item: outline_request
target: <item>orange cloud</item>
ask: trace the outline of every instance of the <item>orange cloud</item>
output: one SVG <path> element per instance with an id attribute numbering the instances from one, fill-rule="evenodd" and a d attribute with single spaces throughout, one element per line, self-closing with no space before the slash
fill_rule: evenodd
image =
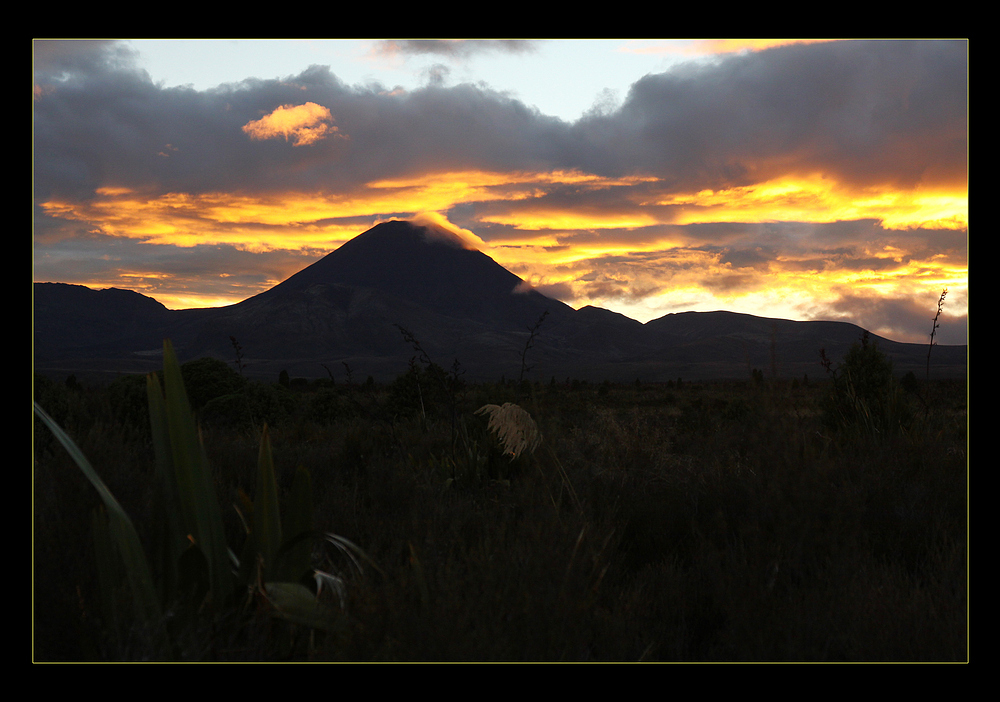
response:
<path id="1" fill-rule="evenodd" d="M 540 209 L 526 209 L 504 214 L 484 215 L 480 221 L 517 227 L 521 230 L 555 229 L 562 230 L 585 229 L 634 228 L 654 225 L 659 223 L 655 215 L 635 212 L 621 213 L 610 211 L 601 211 L 585 212 L 568 210 Z"/>
<path id="2" fill-rule="evenodd" d="M 668 40 L 651 42 L 644 40 L 628 40 L 621 50 L 626 53 L 655 54 L 719 55 L 747 50 L 752 51 L 760 51 L 784 45 L 836 41 L 831 39 L 703 39 L 699 40 Z"/>
<path id="3" fill-rule="evenodd" d="M 709 39 L 707 40 L 699 40 L 692 42 L 691 52 L 701 54 L 715 54 L 732 53 L 745 50 L 758 51 L 785 45 L 834 41 L 829 39 Z"/>
<path id="4" fill-rule="evenodd" d="M 950 190 L 918 188 L 912 191 L 873 187 L 853 190 L 821 175 L 804 178 L 782 178 L 749 186 L 716 191 L 706 190 L 695 193 L 669 195 L 656 203 L 676 210 L 671 222 L 677 224 L 732 222 L 797 221 L 821 223 L 857 219 L 872 219 L 880 221 L 889 229 L 924 228 L 960 230 L 968 227 L 968 195 L 965 189 Z"/>
<path id="5" fill-rule="evenodd" d="M 140 239 L 152 244 L 191 246 L 199 244 L 233 244 L 248 250 L 308 248 L 329 248 L 360 232 L 356 225 L 346 228 L 333 220 L 363 217 L 377 219 L 387 213 L 444 212 L 464 202 L 510 202 L 530 200 L 545 195 L 552 186 L 573 185 L 596 189 L 636 182 L 635 178 L 607 179 L 574 172 L 504 173 L 470 171 L 430 174 L 415 178 L 368 183 L 349 192 L 291 192 L 256 194 L 236 194 L 217 192 L 196 194 L 173 192 L 155 195 L 118 187 L 99 188 L 96 198 L 87 201 L 51 200 L 40 205 L 49 215 L 68 221 L 85 222 L 107 235 Z M 541 211 L 520 216 L 499 216 L 480 220 L 507 223 L 526 229 L 577 226 L 596 228 L 615 226 L 641 226 L 656 223 L 649 216 L 627 218 L 600 210 L 577 214 L 566 209 L 553 212 Z M 476 248 L 483 248 L 483 243 L 462 232 L 457 233 Z"/>
<path id="6" fill-rule="evenodd" d="M 95 198 L 84 201 L 52 200 L 40 205 L 49 215 L 109 235 L 180 247 L 210 244 L 230 245 L 244 251 L 330 251 L 392 214 L 426 223 L 460 237 L 466 245 L 483 251 L 536 287 L 560 291 L 560 298 L 576 306 L 596 303 L 644 321 L 672 311 L 726 309 L 794 318 L 815 314 L 821 301 L 840 288 L 887 298 L 913 293 L 933 298 L 945 287 L 959 297 L 967 287 L 967 263 L 921 248 L 919 236 L 910 246 L 905 230 L 921 227 L 962 231 L 969 221 L 967 188 L 857 188 L 820 175 L 778 178 L 745 187 L 684 193 L 657 192 L 656 179 L 647 178 L 632 192 L 614 189 L 638 183 L 636 178 L 605 178 L 577 172 L 516 172 L 459 171 L 372 182 L 344 192 L 223 193 L 147 193 L 119 187 L 98 189 Z M 871 218 L 896 231 L 875 241 L 849 242 L 842 252 L 827 254 L 820 248 L 778 247 L 747 263 L 737 253 L 761 245 L 730 227 L 710 242 L 704 228 L 662 227 L 672 225 L 788 221 L 821 224 Z M 101 287 L 123 283 L 175 308 L 230 304 L 262 290 L 260 282 L 196 286 L 183 281 L 160 280 L 144 270 L 120 270 L 115 280 L 75 281 Z M 475 222 L 505 225 L 501 237 L 484 244 L 476 235 L 449 222 L 442 214 L 463 203 L 480 203 L 479 213 L 467 226 L 476 230 Z"/>
<path id="7" fill-rule="evenodd" d="M 329 109 L 310 101 L 298 106 L 288 105 L 280 106 L 260 119 L 248 123 L 241 128 L 251 139 L 258 140 L 282 137 L 287 141 L 291 139 L 295 147 L 314 143 L 338 131 L 338 128 L 328 123 L 334 121 Z"/>
<path id="8" fill-rule="evenodd" d="M 491 247 L 508 261 L 514 259 L 498 249 L 526 256 L 532 247 L 544 247 L 530 256 L 567 262 L 610 253 L 668 248 L 668 241 L 650 241 L 647 234 L 601 241 L 598 231 L 610 229 L 642 230 L 665 224 L 750 223 L 786 221 L 822 223 L 871 218 L 891 229 L 927 228 L 961 230 L 968 226 L 968 197 L 965 188 L 903 191 L 886 188 L 853 189 L 821 176 L 777 179 L 746 187 L 681 194 L 655 194 L 656 183 L 647 183 L 641 198 L 587 200 L 587 195 L 633 183 L 634 179 L 606 179 L 573 172 L 512 173 L 466 171 L 370 183 L 347 193 L 291 192 L 253 195 L 221 193 L 166 193 L 154 196 L 121 188 L 101 188 L 94 199 L 80 202 L 53 200 L 40 205 L 51 217 L 84 223 L 105 234 L 170 245 L 231 244 L 245 250 L 330 249 L 360 232 L 358 223 L 347 225 L 337 221 L 349 218 L 382 218 L 387 213 L 443 213 L 464 202 L 493 203 L 476 218 L 479 222 L 509 226 L 502 242 L 494 241 Z M 558 241 L 559 232 L 590 231 L 586 245 L 579 239 L 568 250 Z M 569 184 L 574 197 L 562 199 L 546 196 Z M 476 248 L 483 249 L 482 242 L 458 232 Z"/>

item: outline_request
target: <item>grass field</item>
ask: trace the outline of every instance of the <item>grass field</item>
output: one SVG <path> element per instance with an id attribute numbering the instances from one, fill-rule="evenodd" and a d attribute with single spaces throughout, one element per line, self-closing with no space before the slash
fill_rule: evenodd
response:
<path id="1" fill-rule="evenodd" d="M 185 376 L 229 542 L 236 551 L 248 536 L 240 501 L 254 495 L 263 427 L 267 424 L 279 498 L 288 501 L 299 466 L 311 476 L 312 518 L 318 530 L 348 538 L 371 560 L 352 560 L 333 547 L 316 545 L 310 566 L 324 577 L 302 579 L 333 625 L 315 628 L 276 614 L 258 582 L 185 628 L 170 650 L 179 659 L 221 661 L 968 661 L 968 522 L 967 389 L 964 381 L 920 381 L 896 392 L 892 427 L 836 420 L 828 400 L 835 387 L 818 366 L 816 378 L 773 382 L 756 373 L 745 382 L 614 385 L 551 377 L 545 382 L 466 385 L 458 373 L 414 365 L 391 384 L 318 381 L 245 382 L 230 367 L 185 365 Z M 99 586 L 99 548 L 90 531 L 99 495 L 46 427 L 35 421 L 33 481 L 33 660 L 143 660 L 154 657 L 126 599 Z M 125 377 L 104 388 L 36 376 L 35 399 L 70 435 L 129 515 L 149 551 L 158 524 L 156 466 L 143 377 Z M 479 407 L 515 403 L 533 417 L 542 441 L 512 460 Z"/>

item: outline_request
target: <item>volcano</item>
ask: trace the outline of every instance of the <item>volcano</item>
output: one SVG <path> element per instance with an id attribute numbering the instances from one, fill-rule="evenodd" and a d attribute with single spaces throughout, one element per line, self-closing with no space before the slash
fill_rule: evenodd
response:
<path id="1" fill-rule="evenodd" d="M 578 310 L 540 293 L 447 227 L 428 222 L 388 221 L 373 227 L 274 287 L 235 305 L 210 309 L 170 310 L 135 292 L 116 290 L 95 291 L 79 286 L 36 282 L 34 304 L 35 368 L 40 371 L 90 373 L 148 372 L 159 367 L 163 338 L 170 338 L 182 360 L 211 356 L 232 362 L 235 356 L 233 339 L 240 344 L 249 373 L 275 379 L 280 369 L 301 377 L 318 377 L 345 362 L 358 373 L 386 379 L 399 375 L 419 352 L 445 368 L 459 363 L 471 380 L 518 376 L 530 342 L 528 362 L 537 377 L 569 376 L 599 380 L 747 378 L 751 367 L 771 370 L 788 378 L 820 373 L 819 350 L 836 362 L 865 331 L 845 322 L 800 322 L 719 311 L 670 314 L 644 324 L 614 312 L 589 306 Z M 894 342 L 871 335 L 895 362 L 897 372 L 923 371 L 927 346 Z M 966 346 L 936 347 L 933 371 L 948 377 L 965 375 Z"/>
<path id="2" fill-rule="evenodd" d="M 419 343 L 423 351 L 443 367 L 457 360 L 480 369 L 497 364 L 498 355 L 514 360 L 530 328 L 545 314 L 547 331 L 561 327 L 574 318 L 575 310 L 528 287 L 524 281 L 444 228 L 405 221 L 390 221 L 377 225 L 271 289 L 232 306 L 207 310 L 190 310 L 169 330 L 181 354 L 232 356 L 230 336 L 234 336 L 253 359 L 277 359 L 291 367 L 317 366 L 316 361 L 335 363 L 348 360 L 352 366 L 374 367 L 389 374 L 413 356 L 415 350 L 404 331 Z"/>
<path id="3" fill-rule="evenodd" d="M 573 313 L 573 309 L 564 303 L 546 297 L 525 285 L 524 281 L 478 250 L 470 249 L 464 240 L 446 229 L 432 224 L 419 225 L 406 221 L 391 221 L 377 225 L 275 287 L 256 297 L 263 301 L 272 301 L 280 297 L 304 293 L 319 286 L 346 286 L 354 289 L 376 291 L 382 295 L 417 305 L 431 312 L 499 330 L 518 330 L 534 321 L 546 310 L 556 318 L 565 318 Z"/>

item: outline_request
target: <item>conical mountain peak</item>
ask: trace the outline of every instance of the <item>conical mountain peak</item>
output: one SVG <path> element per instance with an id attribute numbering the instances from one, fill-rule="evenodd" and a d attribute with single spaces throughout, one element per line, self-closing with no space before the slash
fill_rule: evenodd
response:
<path id="1" fill-rule="evenodd" d="M 319 285 L 370 289 L 417 304 L 446 316 L 517 328 L 528 326 L 547 308 L 554 315 L 573 311 L 569 306 L 526 288 L 524 281 L 475 248 L 472 237 L 463 236 L 432 220 L 395 220 L 378 224 L 264 294 L 268 296 L 302 290 Z"/>

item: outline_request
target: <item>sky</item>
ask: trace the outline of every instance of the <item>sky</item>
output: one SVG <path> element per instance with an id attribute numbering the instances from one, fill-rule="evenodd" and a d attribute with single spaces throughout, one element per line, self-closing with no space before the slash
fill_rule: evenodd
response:
<path id="1" fill-rule="evenodd" d="M 947 290 L 936 343 L 967 344 L 968 294 L 968 41 L 762 40 L 33 40 L 33 280 L 135 290 L 175 309 L 233 304 L 268 289 L 382 221 L 420 217 L 454 230 L 540 291 L 576 307 L 595 304 L 644 322 L 673 312 L 725 310 L 786 319 L 848 321 L 893 340 L 926 344 L 942 291 Z"/>

